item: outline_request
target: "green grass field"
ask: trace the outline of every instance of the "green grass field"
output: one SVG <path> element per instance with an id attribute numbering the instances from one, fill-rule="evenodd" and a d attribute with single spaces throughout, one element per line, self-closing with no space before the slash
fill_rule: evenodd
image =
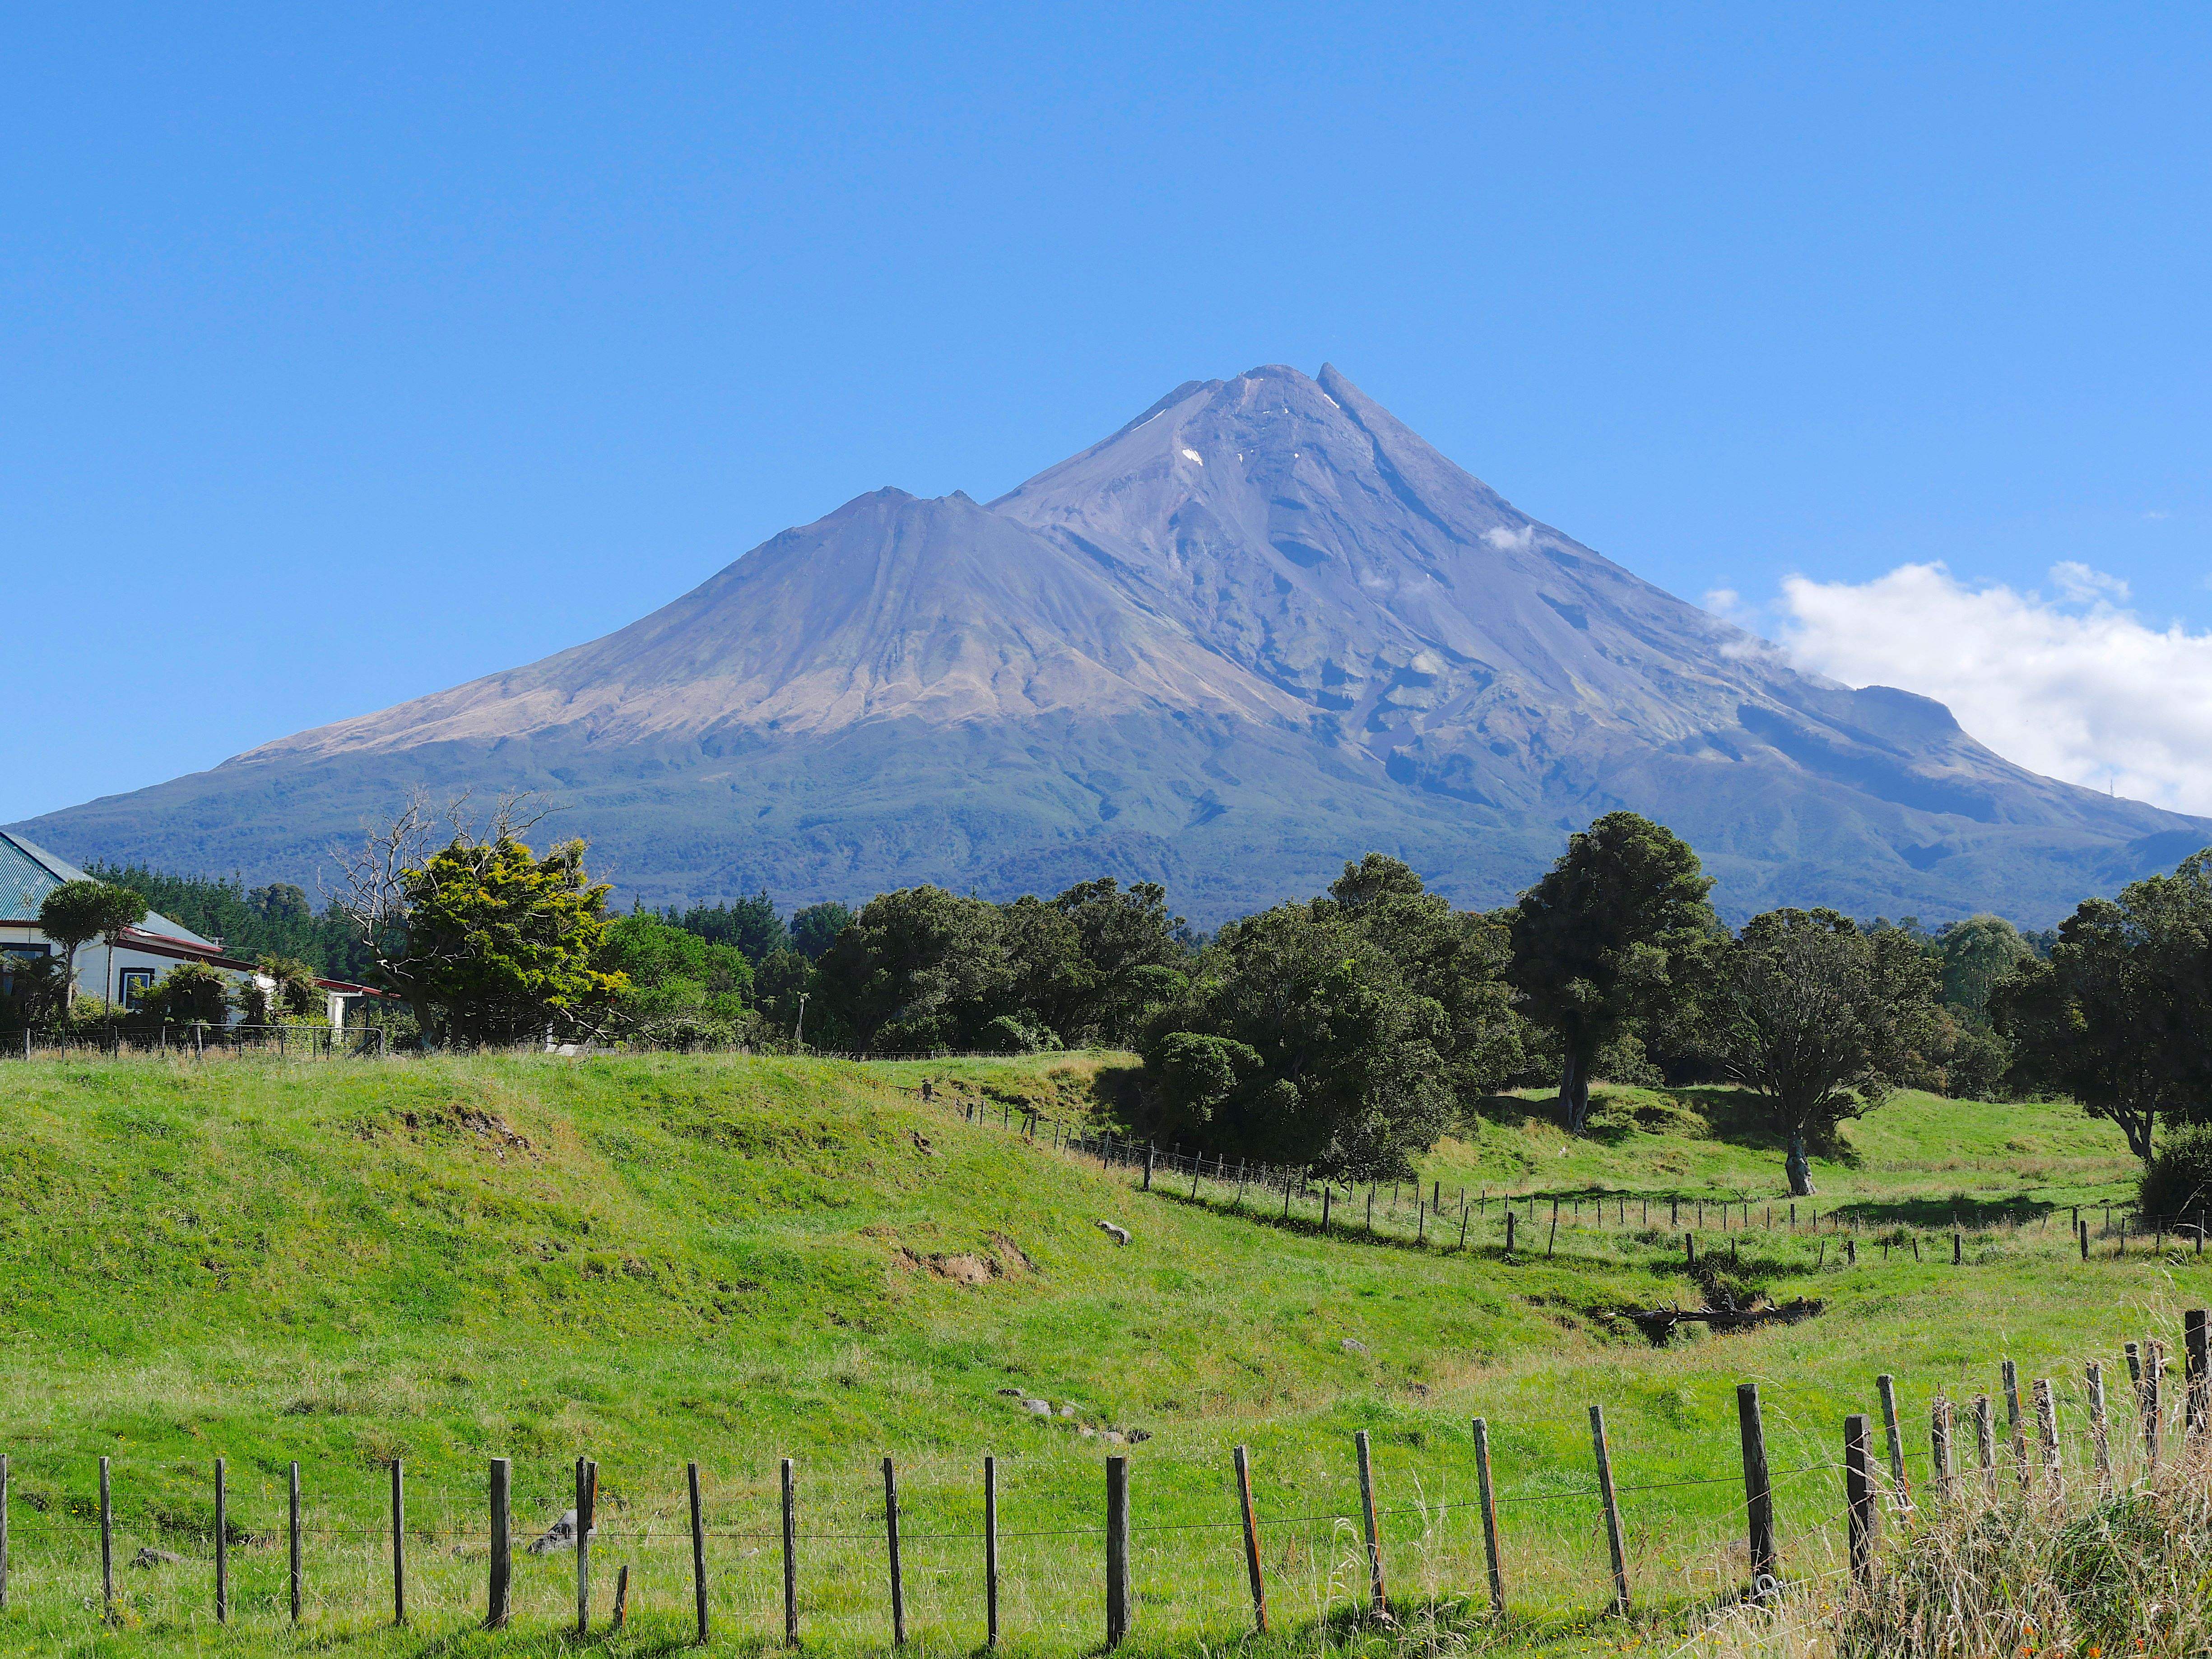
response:
<path id="1" fill-rule="evenodd" d="M 576 1455 L 600 1464 L 597 1650 L 672 1651 L 690 1632 L 684 1462 L 701 1464 L 716 1648 L 753 1651 L 781 1639 L 777 1459 L 797 1462 L 802 1632 L 809 1649 L 860 1655 L 889 1646 L 880 1459 L 899 1468 L 911 1647 L 968 1653 L 981 1642 L 981 1459 L 999 1458 L 1005 1647 L 1022 1655 L 1089 1652 L 1102 1632 L 1103 1456 L 1130 1443 L 1137 1651 L 1670 1645 L 1743 1577 L 1735 1385 L 1761 1383 L 1786 1560 L 1800 1572 L 1830 1569 L 1842 1416 L 1873 1408 L 1875 1372 L 1895 1372 L 1916 1449 L 1932 1392 L 1991 1390 L 2000 1355 L 2060 1380 L 2070 1446 L 2080 1445 L 2080 1362 L 2151 1330 L 2178 1342 L 2180 1310 L 2212 1299 L 2212 1267 L 2180 1249 L 2077 1260 L 2065 1209 L 2124 1197 L 2134 1167 L 2116 1133 L 2063 1105 L 1979 1105 L 1907 1095 L 1844 1133 L 1799 1227 L 1704 1232 L 1700 1247 L 1735 1290 L 1824 1302 L 1808 1322 L 1652 1346 L 1610 1312 L 1700 1299 L 1659 1204 L 1778 1200 L 1780 1151 L 1735 1128 L 1726 1091 L 1607 1091 L 1593 1137 L 1568 1142 L 1534 1100 L 1502 1099 L 1428 1161 L 1451 1223 L 1415 1246 L 1413 1188 L 1321 1234 L 1316 1208 L 1183 1177 L 1152 1191 L 1000 1126 L 1001 1101 L 1068 1119 L 1097 1109 L 1100 1057 L 884 1065 L 732 1057 L 522 1058 L 383 1062 L 16 1062 L 0 1068 L 5 1391 L 0 1446 L 12 1459 L 10 1568 L 0 1647 L 45 1653 L 549 1653 L 573 1648 L 574 1557 L 517 1555 L 514 1625 L 485 1634 L 486 1459 L 514 1459 L 516 1533 L 526 1540 L 568 1505 Z M 1397 1634 L 1352 1625 L 1364 1589 L 1352 1435 L 1370 1431 Z M 1638 1614 L 1603 1620 L 1611 1591 L 1586 1413 L 1607 1410 Z M 1469 1419 L 1491 1422 L 1511 1617 L 1486 1625 Z M 1249 1445 L 1277 1635 L 1251 1642 L 1230 1449 Z M 410 1471 L 410 1627 L 391 1630 L 385 1489 L 392 1457 Z M 296 1459 L 307 1497 L 306 1618 L 295 1633 L 284 1611 L 284 1485 Z M 211 1462 L 228 1459 L 235 1612 L 228 1631 L 213 1622 Z M 118 1618 L 101 1625 L 95 1472 L 112 1460 Z M 1500 1198 L 1541 1194 L 1513 1261 L 1499 1251 Z M 603 1632 L 616 1570 L 632 1568 L 629 1625 Z M 1457 1249 L 1457 1190 L 1481 1206 Z M 1953 1216 L 1966 1227 L 1962 1267 L 1948 1261 Z M 1125 1250 L 1093 1224 L 1131 1228 Z"/>

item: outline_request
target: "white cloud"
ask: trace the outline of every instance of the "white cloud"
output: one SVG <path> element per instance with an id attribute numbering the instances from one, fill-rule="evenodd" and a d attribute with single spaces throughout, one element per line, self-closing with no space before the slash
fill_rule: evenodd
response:
<path id="1" fill-rule="evenodd" d="M 1534 526 L 1525 524 L 1516 529 L 1499 525 L 1483 532 L 1483 539 L 1493 548 L 1502 551 L 1526 550 L 1533 544 Z"/>
<path id="2" fill-rule="evenodd" d="M 2123 605 L 2130 596 L 2130 585 L 2124 580 L 2096 570 L 2083 562 L 2067 561 L 2052 565 L 2049 574 L 2064 599 L 2081 605 L 2102 600 Z"/>
<path id="3" fill-rule="evenodd" d="M 2051 569 L 2057 599 L 2000 585 L 1968 588 L 1940 563 L 1907 564 L 1866 584 L 1823 583 L 1793 576 L 1782 585 L 1780 642 L 1797 666 L 1857 686 L 1881 683 L 1943 701 L 1971 734 L 2007 757 L 2045 774 L 2185 811 L 2212 814 L 2212 632 L 2191 634 L 2179 623 L 2157 630 L 2120 606 L 2129 592 L 2125 582 L 2071 561 Z"/>

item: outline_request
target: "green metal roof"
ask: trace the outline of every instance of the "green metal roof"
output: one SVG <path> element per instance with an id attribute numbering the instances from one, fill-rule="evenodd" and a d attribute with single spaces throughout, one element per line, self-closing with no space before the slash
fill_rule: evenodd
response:
<path id="1" fill-rule="evenodd" d="M 0 920 L 20 921 L 35 921 L 46 896 L 64 882 L 89 879 L 83 871 L 14 834 L 0 830 Z M 204 950 L 216 951 L 215 943 L 151 910 L 139 926 L 141 932 L 172 939 Z"/>

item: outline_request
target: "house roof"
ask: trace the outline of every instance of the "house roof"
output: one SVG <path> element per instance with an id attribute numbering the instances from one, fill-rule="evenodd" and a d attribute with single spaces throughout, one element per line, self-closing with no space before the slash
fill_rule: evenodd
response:
<path id="1" fill-rule="evenodd" d="M 83 871 L 16 835 L 0 830 L 0 918 L 34 920 L 46 895 L 65 882 L 90 879 Z M 221 948 L 213 942 L 151 910 L 135 931 L 201 952 L 214 953 Z"/>

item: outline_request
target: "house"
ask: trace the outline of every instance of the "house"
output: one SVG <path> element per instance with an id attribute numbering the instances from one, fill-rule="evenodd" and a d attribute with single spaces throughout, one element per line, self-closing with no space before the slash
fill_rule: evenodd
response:
<path id="1" fill-rule="evenodd" d="M 180 962 L 201 962 L 234 980 L 259 979 L 264 988 L 273 988 L 274 981 L 257 974 L 253 963 L 224 955 L 222 940 L 206 938 L 151 910 L 140 924 L 126 930 L 112 950 L 99 939 L 79 946 L 76 977 L 77 994 L 125 1006 Z M 84 872 L 18 836 L 0 830 L 0 991 L 11 961 L 63 955 L 63 946 L 46 939 L 37 919 L 46 895 L 66 882 L 89 879 Z M 328 1017 L 334 1026 L 386 994 L 372 988 L 337 980 L 317 979 L 328 1000 Z"/>

